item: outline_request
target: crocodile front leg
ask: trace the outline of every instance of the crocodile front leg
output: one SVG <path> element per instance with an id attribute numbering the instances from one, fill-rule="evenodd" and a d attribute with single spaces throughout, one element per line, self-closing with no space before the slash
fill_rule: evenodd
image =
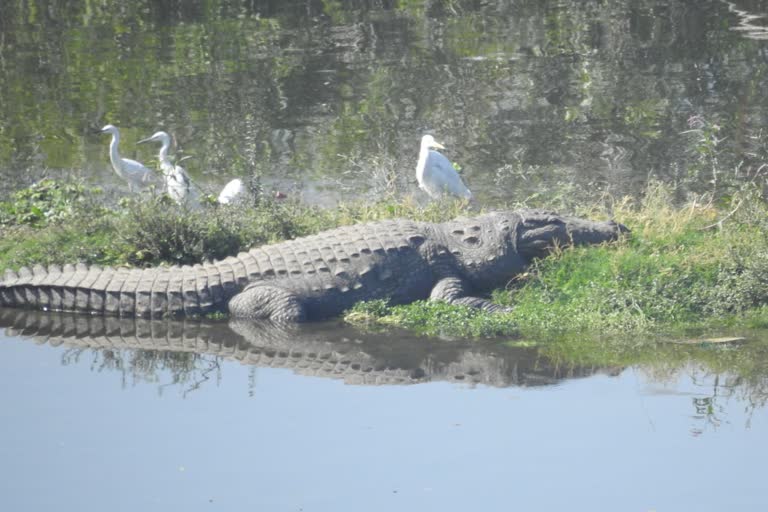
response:
<path id="1" fill-rule="evenodd" d="M 306 320 L 306 310 L 300 298 L 294 293 L 277 286 L 259 283 L 255 283 L 247 287 L 231 299 L 228 306 L 230 314 L 235 318 L 267 319 L 277 322 L 301 322 Z"/>
<path id="2" fill-rule="evenodd" d="M 509 308 L 493 303 L 486 299 L 469 295 L 466 283 L 460 277 L 444 277 L 437 282 L 433 288 L 430 295 L 430 300 L 442 300 L 454 304 L 467 306 L 482 309 L 489 312 L 504 312 L 509 311 Z"/>

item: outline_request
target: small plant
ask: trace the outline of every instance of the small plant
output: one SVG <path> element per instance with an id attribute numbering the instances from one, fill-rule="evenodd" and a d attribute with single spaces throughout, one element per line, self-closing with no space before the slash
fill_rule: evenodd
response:
<path id="1" fill-rule="evenodd" d="M 7 226 L 20 225 L 42 226 L 64 220 L 74 215 L 79 211 L 90 208 L 93 215 L 103 214 L 104 209 L 93 199 L 101 194 L 101 189 L 94 187 L 87 187 L 81 180 L 66 183 L 49 179 L 44 179 L 29 187 L 14 193 L 10 200 L 0 203 L 0 224 Z"/>
<path id="2" fill-rule="evenodd" d="M 254 246 L 304 235 L 322 228 L 322 224 L 316 224 L 320 218 L 312 208 L 299 206 L 282 201 L 278 202 L 262 197 L 254 207 L 245 204 L 223 205 L 214 204 L 199 210 L 192 210 L 175 204 L 161 197 L 132 199 L 119 223 L 119 238 L 126 246 L 131 247 L 128 262 L 137 265 L 167 263 L 183 265 L 224 258 Z"/>
<path id="3" fill-rule="evenodd" d="M 718 160 L 721 149 L 720 146 L 724 139 L 718 136 L 721 128 L 719 124 L 712 122 L 701 116 L 696 115 L 688 119 L 689 130 L 682 133 L 687 134 L 691 134 L 694 138 L 692 146 L 696 163 L 689 168 L 689 177 L 698 182 L 707 179 L 701 175 L 706 172 L 710 174 L 709 181 L 714 192 L 718 190 L 720 171 L 720 166 Z"/>
<path id="4" fill-rule="evenodd" d="M 446 338 L 493 338 L 501 336 L 512 336 L 516 331 L 516 325 L 509 314 L 501 313 L 490 313 L 474 308 L 453 305 L 439 301 L 418 301 L 411 304 L 399 306 L 388 306 L 383 300 L 359 303 L 345 314 L 345 320 L 356 325 L 393 325 L 405 328 L 424 335 Z"/>

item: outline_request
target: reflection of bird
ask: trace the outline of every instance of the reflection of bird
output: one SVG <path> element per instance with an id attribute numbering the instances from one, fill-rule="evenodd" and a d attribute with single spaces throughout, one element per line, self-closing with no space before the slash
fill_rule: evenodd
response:
<path id="1" fill-rule="evenodd" d="M 221 204 L 230 204 L 242 198 L 245 188 L 241 179 L 234 179 L 227 183 L 220 193 L 217 200 Z"/>
<path id="2" fill-rule="evenodd" d="M 186 204 L 190 206 L 194 206 L 198 205 L 198 193 L 194 188 L 189 176 L 184 168 L 171 162 L 168 153 L 171 142 L 171 138 L 165 131 L 158 131 L 150 137 L 142 140 L 138 142 L 139 144 L 149 142 L 161 142 L 161 147 L 159 151 L 158 158 L 168 194 L 177 204 L 182 205 Z"/>
<path id="3" fill-rule="evenodd" d="M 152 171 L 140 163 L 134 160 L 123 158 L 119 155 L 118 147 L 120 139 L 118 128 L 110 124 L 105 126 L 101 129 L 101 133 L 110 133 L 112 136 L 110 147 L 110 158 L 113 169 L 119 176 L 128 182 L 129 190 L 133 191 L 134 185 L 140 189 L 146 187 L 151 184 L 152 176 Z"/>
<path id="4" fill-rule="evenodd" d="M 471 192 L 465 185 L 455 168 L 445 156 L 431 148 L 445 149 L 442 145 L 435 141 L 431 135 L 423 135 L 416 171 L 417 180 L 421 189 L 435 199 L 445 194 L 449 194 L 468 200 L 472 198 Z"/>

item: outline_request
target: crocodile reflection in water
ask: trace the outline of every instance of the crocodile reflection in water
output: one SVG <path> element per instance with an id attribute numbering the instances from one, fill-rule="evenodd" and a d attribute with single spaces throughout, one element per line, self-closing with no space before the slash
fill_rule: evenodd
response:
<path id="1" fill-rule="evenodd" d="M 210 355 L 252 366 L 286 368 L 302 375 L 343 379 L 346 383 L 364 385 L 409 384 L 433 381 L 448 381 L 504 387 L 554 384 L 565 379 L 587 376 L 598 372 L 616 374 L 616 368 L 580 368 L 556 366 L 540 356 L 537 349 L 474 343 L 470 344 L 410 338 L 382 337 L 331 325 L 281 327 L 273 324 L 230 320 L 227 324 L 198 321 L 156 320 L 38 312 L 26 310 L 0 309 L 0 328 L 5 328 L 8 335 L 54 346 L 61 345 L 75 349 L 132 350 L 171 354 L 176 371 L 193 370 L 195 361 L 190 355 Z"/>

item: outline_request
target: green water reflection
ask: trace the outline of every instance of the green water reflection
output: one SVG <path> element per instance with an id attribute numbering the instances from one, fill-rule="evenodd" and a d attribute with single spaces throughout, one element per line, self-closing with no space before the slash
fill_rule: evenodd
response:
<path id="1" fill-rule="evenodd" d="M 152 163 L 152 148 L 135 148 L 133 142 L 162 128 L 177 135 L 182 155 L 195 156 L 186 165 L 197 181 L 217 186 L 232 177 L 261 173 L 282 188 L 297 182 L 312 200 L 334 200 L 361 192 L 373 193 L 392 176 L 403 191 L 412 192 L 417 138 L 431 129 L 450 147 L 449 157 L 461 163 L 469 183 L 485 202 L 521 200 L 553 183 L 572 182 L 593 192 L 596 187 L 620 194 L 638 190 L 650 176 L 709 190 L 711 178 L 695 140 L 685 132 L 693 115 L 723 127 L 717 162 L 726 170 L 742 161 L 740 172 L 747 173 L 764 158 L 760 128 L 766 124 L 766 41 L 738 28 L 744 19 L 725 2 L 686 2 L 681 0 L 597 1 L 301 1 L 118 2 L 105 0 L 76 2 L 0 1 L 0 169 L 5 193 L 42 175 L 56 175 L 73 169 L 113 188 L 122 186 L 108 170 L 106 142 L 89 131 L 110 121 L 123 129 L 125 154 Z M 742 10 L 759 12 L 762 5 L 736 1 Z"/>

